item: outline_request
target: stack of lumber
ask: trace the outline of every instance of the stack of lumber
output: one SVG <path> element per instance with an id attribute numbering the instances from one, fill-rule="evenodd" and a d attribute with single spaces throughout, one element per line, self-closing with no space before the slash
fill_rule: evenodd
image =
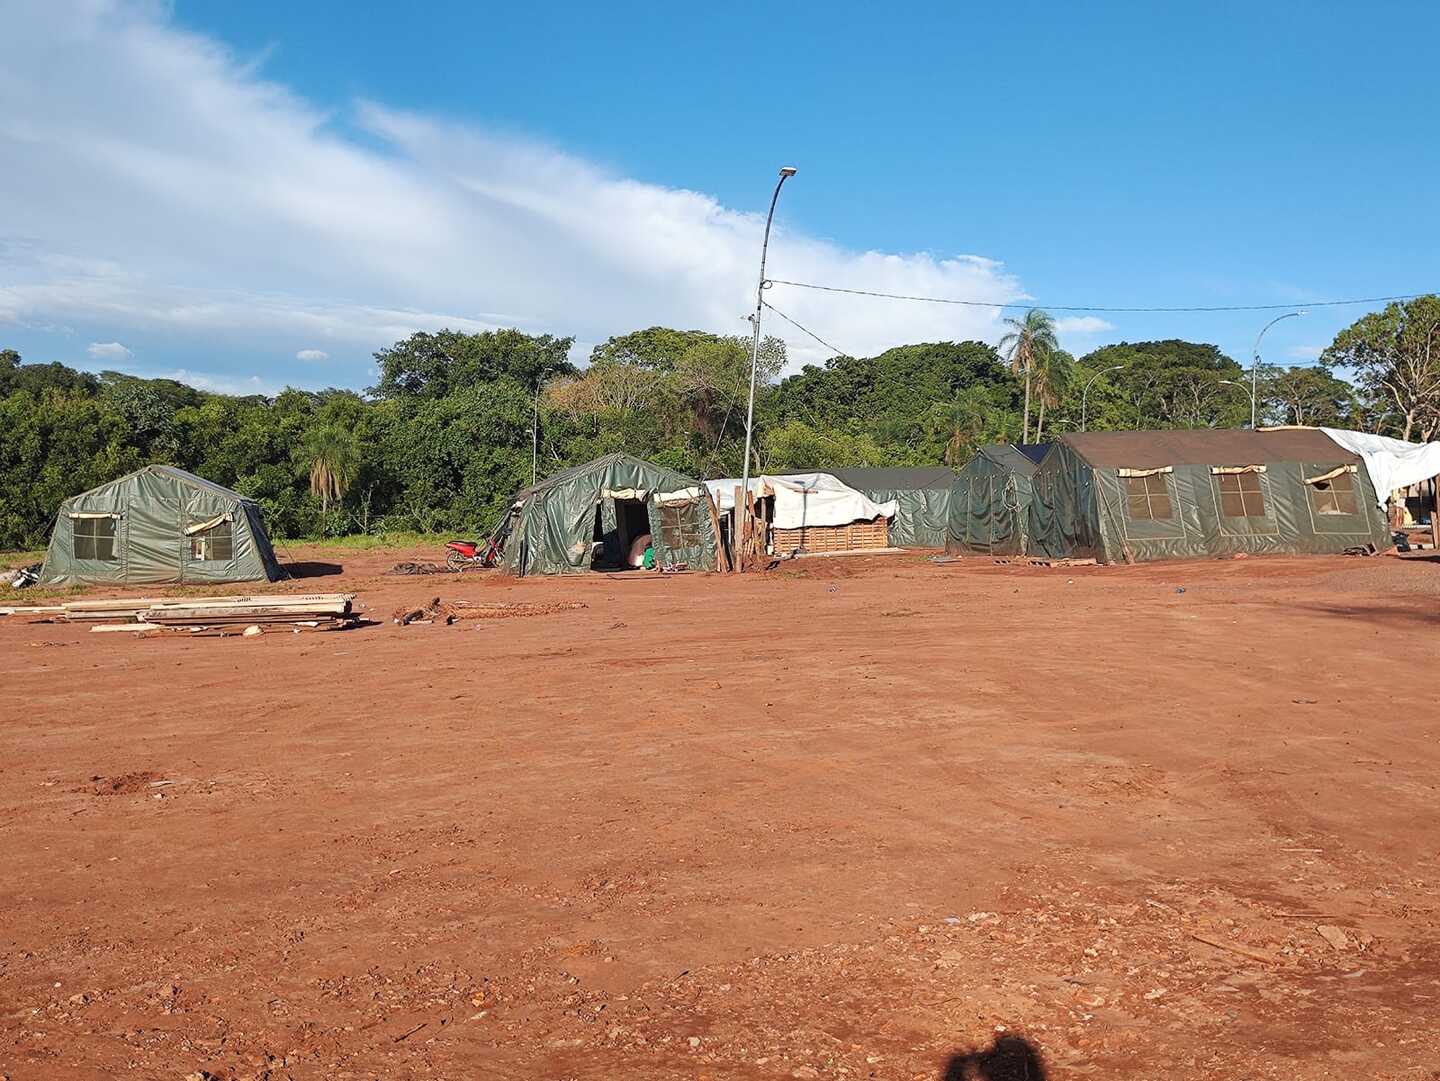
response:
<path id="1" fill-rule="evenodd" d="M 260 633 L 268 629 L 301 630 L 332 630 L 352 626 L 357 620 L 353 594 L 281 595 L 262 596 L 231 596 L 196 598 L 127 598 L 65 602 L 60 605 L 5 609 L 6 614 L 33 616 L 38 621 L 90 623 L 92 632 L 119 632 L 199 634 Z"/>

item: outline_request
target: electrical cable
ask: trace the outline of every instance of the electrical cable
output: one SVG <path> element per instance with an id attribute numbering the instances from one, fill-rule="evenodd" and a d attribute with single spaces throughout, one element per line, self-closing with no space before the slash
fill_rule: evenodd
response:
<path id="1" fill-rule="evenodd" d="M 767 279 L 766 285 L 783 285 L 819 291 L 909 301 L 996 309 L 1019 308 L 1037 308 L 1049 311 L 1107 313 L 1200 313 L 1241 312 L 1306 309 L 1352 305 L 1373 304 L 1410 300 L 1433 294 L 1427 293 L 1281 304 L 1224 305 L 1204 306 L 1163 306 L 1139 307 L 1060 305 L 1030 301 L 1000 302 L 895 294 L 878 291 L 838 287 L 778 279 Z"/>
<path id="2" fill-rule="evenodd" d="M 775 307 L 767 301 L 762 300 L 764 306 L 820 344 L 824 346 L 838 356 L 843 357 L 851 357 L 855 355 L 840 349 L 825 340 Z"/>

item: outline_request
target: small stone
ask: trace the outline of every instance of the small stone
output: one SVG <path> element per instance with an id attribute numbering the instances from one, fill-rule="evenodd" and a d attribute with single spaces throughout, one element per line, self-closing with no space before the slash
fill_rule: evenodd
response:
<path id="1" fill-rule="evenodd" d="M 694 1036 L 688 1037 L 688 1044 L 692 1049 L 700 1047 L 701 1043 L 701 1038 Z"/>
<path id="2" fill-rule="evenodd" d="M 1337 950 L 1343 950 L 1348 948 L 1350 944 L 1349 936 L 1340 928 L 1330 925 L 1317 925 L 1315 929 L 1320 936 L 1333 948 Z"/>
<path id="3" fill-rule="evenodd" d="M 792 1070 L 791 1077 L 799 1079 L 814 1079 L 819 1078 L 820 1074 L 815 1068 L 808 1066 L 802 1066 Z"/>
<path id="4" fill-rule="evenodd" d="M 246 627 L 243 633 L 243 637 L 254 637 L 262 635 L 264 632 L 262 628 L 258 625 L 251 625 Z"/>

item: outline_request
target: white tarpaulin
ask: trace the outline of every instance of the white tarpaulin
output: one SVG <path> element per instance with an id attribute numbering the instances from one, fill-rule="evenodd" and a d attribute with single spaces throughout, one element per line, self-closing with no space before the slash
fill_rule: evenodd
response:
<path id="1" fill-rule="evenodd" d="M 1440 442 L 1421 444 L 1360 432 L 1327 428 L 1321 428 L 1323 432 L 1341 447 L 1362 457 L 1381 505 L 1393 491 L 1440 475 Z"/>
<path id="2" fill-rule="evenodd" d="M 898 501 L 877 503 L 828 474 L 822 473 L 767 475 L 750 478 L 750 489 L 757 497 L 774 492 L 774 528 L 789 529 L 816 526 L 844 525 L 857 521 L 870 521 L 877 517 L 893 518 L 898 509 Z M 735 492 L 742 482 L 738 478 L 705 481 L 720 513 L 733 510 Z"/>

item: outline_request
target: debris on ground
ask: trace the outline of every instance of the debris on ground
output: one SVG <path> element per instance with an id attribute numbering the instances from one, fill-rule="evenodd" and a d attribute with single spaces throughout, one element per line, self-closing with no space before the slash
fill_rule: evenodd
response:
<path id="1" fill-rule="evenodd" d="M 401 625 L 436 623 L 450 624 L 463 619 L 486 619 L 541 615 L 587 608 L 586 603 L 575 601 L 536 602 L 481 602 L 459 601 L 443 602 L 438 596 L 425 604 L 416 606 L 404 606 L 393 611 L 392 622 Z"/>
<path id="2" fill-rule="evenodd" d="M 407 575 L 411 576 L 422 575 L 447 574 L 455 573 L 448 567 L 440 563 L 404 561 L 397 563 L 386 573 L 390 575 Z"/>
<path id="3" fill-rule="evenodd" d="M 18 589 L 27 587 L 38 581 L 42 564 L 36 564 L 0 571 L 0 585 L 8 585 L 13 588 Z"/>

